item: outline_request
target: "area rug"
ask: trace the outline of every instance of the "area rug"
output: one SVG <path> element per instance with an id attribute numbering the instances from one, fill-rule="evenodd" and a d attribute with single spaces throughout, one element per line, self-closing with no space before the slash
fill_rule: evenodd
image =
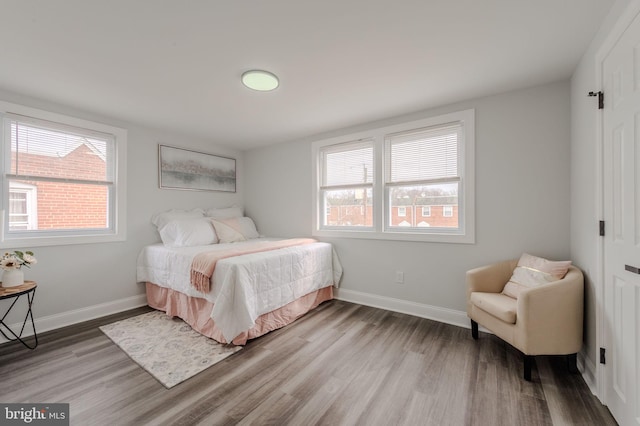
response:
<path id="1" fill-rule="evenodd" d="M 105 334 L 132 359 L 166 387 L 170 388 L 195 375 L 240 350 L 241 346 L 224 345 L 198 333 L 179 318 L 173 318 L 160 311 L 151 312 L 100 327 L 101 331 Z"/>

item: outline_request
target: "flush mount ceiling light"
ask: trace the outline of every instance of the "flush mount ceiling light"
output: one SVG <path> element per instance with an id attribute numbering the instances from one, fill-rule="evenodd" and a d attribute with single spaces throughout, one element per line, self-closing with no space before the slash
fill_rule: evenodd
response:
<path id="1" fill-rule="evenodd" d="M 278 87 L 279 83 L 277 76 L 272 73 L 266 71 L 260 70 L 251 70 L 242 74 L 242 81 L 245 86 L 253 90 L 260 91 L 270 91 L 275 89 Z"/>

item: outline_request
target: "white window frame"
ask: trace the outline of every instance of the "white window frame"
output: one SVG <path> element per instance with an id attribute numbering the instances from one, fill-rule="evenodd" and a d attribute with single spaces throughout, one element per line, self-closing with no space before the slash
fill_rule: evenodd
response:
<path id="1" fill-rule="evenodd" d="M 397 216 L 400 217 L 406 217 L 406 207 L 402 206 L 398 206 L 397 209 Z"/>
<path id="2" fill-rule="evenodd" d="M 375 239 L 475 244 L 475 109 L 469 109 L 414 121 L 385 126 L 313 142 L 312 147 L 312 181 L 313 201 L 312 208 L 313 222 L 312 235 L 322 237 Z M 443 228 L 423 228 L 417 232 L 413 229 L 405 230 L 397 228 L 385 229 L 384 224 L 391 212 L 386 205 L 385 168 L 385 136 L 391 134 L 458 122 L 462 125 L 461 136 L 458 149 L 460 169 L 459 214 L 459 229 L 453 231 Z M 324 211 L 319 198 L 322 167 L 319 153 L 323 147 L 371 138 L 374 142 L 373 210 L 373 229 L 322 229 L 320 213 Z"/>
<path id="3" fill-rule="evenodd" d="M 431 206 L 422 206 L 421 218 L 422 217 L 431 217 Z M 425 210 L 428 213 L 426 214 L 425 215 Z"/>
<path id="4" fill-rule="evenodd" d="M 372 147 L 375 154 L 375 146 L 372 145 L 373 140 L 367 139 L 357 139 L 343 142 L 339 144 L 330 144 L 324 145 L 317 150 L 317 162 L 324 162 L 324 155 L 328 154 L 344 152 Z M 318 176 L 318 188 L 316 200 L 318 204 L 324 206 L 323 210 L 330 207 L 325 205 L 325 193 L 336 190 L 357 190 L 368 191 L 374 187 L 374 182 L 369 182 L 341 185 L 331 185 L 323 186 L 326 176 Z M 316 214 L 318 222 L 318 227 L 324 230 L 338 230 L 341 232 L 346 229 L 360 231 L 368 231 L 374 228 L 366 225 L 347 225 L 333 226 L 324 224 L 324 218 Z M 360 214 L 364 215 L 364 211 L 361 207 Z M 351 210 L 344 208 L 347 213 Z M 322 171 L 322 166 L 317 168 Z M 374 170 L 375 168 L 375 159 L 374 161 Z M 375 178 L 375 169 L 373 172 Z"/>
<path id="5" fill-rule="evenodd" d="M 27 230 L 35 229 L 38 221 L 37 214 L 37 188 L 36 186 L 18 182 L 15 182 L 9 186 L 9 200 L 12 193 L 22 193 L 26 195 L 27 225 Z M 7 217 L 10 222 L 10 212 Z"/>
<path id="6" fill-rule="evenodd" d="M 443 217 L 453 217 L 453 206 L 449 205 L 445 206 L 444 205 L 442 206 L 443 212 Z"/>
<path id="7" fill-rule="evenodd" d="M 0 116 L 1 122 L 0 149 L 3 153 L 0 165 L 0 248 L 30 247 L 126 241 L 126 165 L 127 131 L 121 128 L 16 104 L 0 101 Z M 106 134 L 113 135 L 114 139 L 115 172 L 113 186 L 113 197 L 110 201 L 110 215 L 113 215 L 110 229 L 96 231 L 83 229 L 45 232 L 40 233 L 18 232 L 9 232 L 9 180 L 7 176 L 11 169 L 11 142 L 5 119 L 6 115 L 16 115 L 49 121 L 54 123 Z"/>

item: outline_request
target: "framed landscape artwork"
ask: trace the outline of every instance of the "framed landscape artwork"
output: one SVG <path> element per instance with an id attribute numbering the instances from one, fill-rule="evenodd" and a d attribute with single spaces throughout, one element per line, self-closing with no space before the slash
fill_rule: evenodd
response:
<path id="1" fill-rule="evenodd" d="M 236 192 L 236 159 L 228 158 L 159 144 L 159 187 L 167 189 L 200 190 L 213 191 Z"/>

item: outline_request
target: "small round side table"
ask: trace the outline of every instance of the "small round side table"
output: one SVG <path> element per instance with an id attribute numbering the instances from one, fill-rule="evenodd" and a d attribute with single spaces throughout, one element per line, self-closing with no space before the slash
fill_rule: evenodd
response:
<path id="1" fill-rule="evenodd" d="M 19 341 L 26 347 L 30 349 L 35 349 L 38 344 L 37 335 L 32 310 L 32 306 L 36 291 L 37 283 L 33 281 L 25 281 L 23 285 L 11 287 L 0 287 L 0 300 L 7 299 L 13 299 L 13 301 L 3 314 L 0 320 L 0 332 L 4 338 L 10 341 Z M 28 308 L 21 327 L 18 334 L 5 323 L 5 319 L 22 296 L 26 296 Z M 22 337 L 25 327 L 30 319 L 33 332 L 33 336 L 35 341 L 33 345 L 29 345 Z"/>

